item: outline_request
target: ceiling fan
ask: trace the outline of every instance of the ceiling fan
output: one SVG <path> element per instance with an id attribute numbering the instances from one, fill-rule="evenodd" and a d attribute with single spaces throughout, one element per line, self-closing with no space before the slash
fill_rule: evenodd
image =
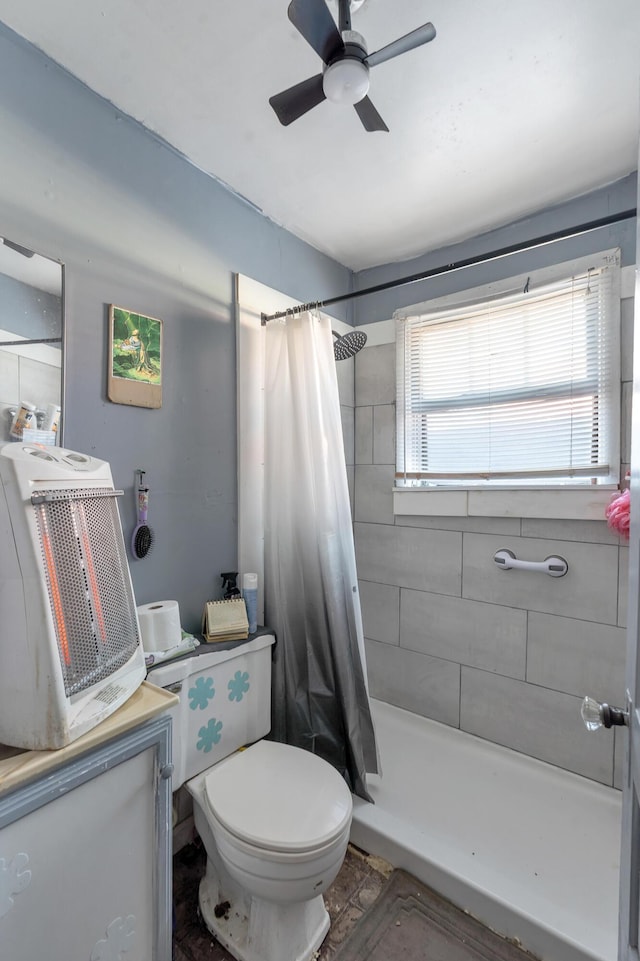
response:
<path id="1" fill-rule="evenodd" d="M 389 131 L 387 127 L 368 96 L 370 68 L 431 41 L 437 35 L 432 23 L 427 23 L 374 52 L 369 54 L 363 37 L 351 28 L 350 0 L 338 0 L 338 25 L 334 20 L 324 0 L 291 0 L 288 9 L 289 20 L 321 58 L 324 64 L 322 72 L 270 98 L 269 101 L 282 125 L 288 125 L 326 99 L 339 103 L 353 105 L 366 131 Z"/>

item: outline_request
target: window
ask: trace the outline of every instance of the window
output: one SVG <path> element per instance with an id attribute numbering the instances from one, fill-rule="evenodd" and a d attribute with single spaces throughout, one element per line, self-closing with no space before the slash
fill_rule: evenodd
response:
<path id="1" fill-rule="evenodd" d="M 397 316 L 397 450 L 396 483 L 399 487 L 450 485 L 462 487 L 485 486 L 616 485 L 619 473 L 619 251 L 611 251 L 579 264 L 563 265 L 500 285 L 504 289 L 480 292 L 453 305 L 430 310 L 426 304 Z"/>

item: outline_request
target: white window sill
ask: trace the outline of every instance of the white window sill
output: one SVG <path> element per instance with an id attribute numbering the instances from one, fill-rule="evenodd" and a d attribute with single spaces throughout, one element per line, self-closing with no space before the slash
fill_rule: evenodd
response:
<path id="1" fill-rule="evenodd" d="M 465 517 L 504 517 L 566 519 L 605 521 L 605 509 L 616 492 L 616 488 L 590 487 L 563 490 L 543 488 L 503 489 L 415 489 L 411 490 L 395 488 L 393 492 L 393 511 L 395 515 Z"/>

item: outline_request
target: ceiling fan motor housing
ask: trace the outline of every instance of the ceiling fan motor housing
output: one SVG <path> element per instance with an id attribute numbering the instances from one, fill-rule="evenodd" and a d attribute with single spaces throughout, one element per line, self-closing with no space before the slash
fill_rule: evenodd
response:
<path id="1" fill-rule="evenodd" d="M 368 52 L 366 42 L 363 36 L 359 32 L 352 30 L 346 30 L 342 32 L 342 38 L 345 45 L 345 50 L 352 47 L 359 49 L 362 59 L 366 57 Z"/>

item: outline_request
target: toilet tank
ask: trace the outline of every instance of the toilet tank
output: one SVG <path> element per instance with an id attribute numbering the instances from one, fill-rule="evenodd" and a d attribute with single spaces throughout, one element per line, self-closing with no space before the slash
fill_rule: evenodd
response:
<path id="1" fill-rule="evenodd" d="M 241 747 L 259 740 L 269 732 L 271 723 L 271 650 L 275 640 L 273 634 L 264 634 L 228 650 L 220 650 L 216 644 L 202 644 L 197 654 L 156 666 L 148 672 L 147 682 L 179 694 L 179 704 L 172 708 L 173 792 L 187 780 L 231 754 Z"/>

